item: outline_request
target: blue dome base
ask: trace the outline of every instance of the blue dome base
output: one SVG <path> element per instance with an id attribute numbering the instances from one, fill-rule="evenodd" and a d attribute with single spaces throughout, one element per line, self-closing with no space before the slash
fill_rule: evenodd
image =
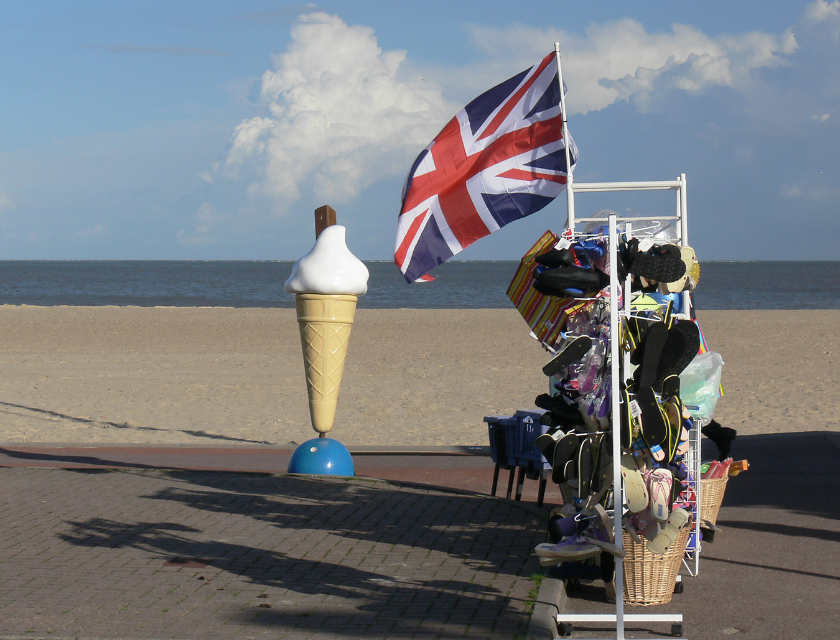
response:
<path id="1" fill-rule="evenodd" d="M 294 450 L 289 463 L 288 473 L 319 475 L 354 476 L 355 472 L 352 458 L 346 447 L 338 441 L 328 438 L 314 438 L 303 443 Z"/>

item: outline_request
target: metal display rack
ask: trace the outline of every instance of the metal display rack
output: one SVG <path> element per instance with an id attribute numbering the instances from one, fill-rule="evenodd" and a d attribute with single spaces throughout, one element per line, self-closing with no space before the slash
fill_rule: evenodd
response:
<path id="1" fill-rule="evenodd" d="M 574 193 L 595 192 L 674 190 L 676 194 L 675 216 L 621 217 L 613 213 L 608 216 L 610 264 L 615 265 L 618 260 L 618 223 L 624 223 L 627 235 L 632 234 L 632 224 L 636 222 L 666 221 L 674 223 L 680 246 L 687 245 L 687 206 L 685 174 L 681 174 L 676 180 L 653 182 L 573 183 L 572 176 L 568 177 L 567 192 L 568 219 L 564 236 L 573 239 L 577 234 L 576 228 L 579 223 L 593 222 L 604 223 L 604 218 L 575 218 Z M 682 614 L 624 614 L 624 574 L 623 559 L 616 558 L 615 578 L 616 582 L 616 610 L 614 614 L 587 615 L 583 614 L 559 614 L 556 619 L 561 635 L 570 635 L 574 622 L 614 622 L 616 626 L 616 640 L 625 640 L 624 627 L 626 622 L 670 622 L 672 635 L 682 636 Z M 620 310 L 616 304 L 610 304 L 611 395 L 612 425 L 620 425 L 619 393 L 620 365 L 620 319 L 630 315 L 630 279 L 620 282 L 615 268 L 611 268 L 609 289 L 610 301 L 619 300 L 619 287 L 624 289 L 624 308 Z M 625 502 L 620 463 L 616 462 L 621 459 L 620 438 L 612 437 L 614 499 L 613 522 L 616 544 L 622 546 L 622 514 Z M 700 497 L 700 476 L 699 423 L 690 432 L 690 450 L 685 459 L 693 484 L 699 513 Z M 696 575 L 699 567 L 699 518 L 695 518 L 693 546 L 683 563 L 691 575 Z M 689 319 L 691 302 L 688 292 L 683 292 L 682 311 L 677 317 Z M 629 363 L 629 356 L 625 355 L 625 372 Z"/>

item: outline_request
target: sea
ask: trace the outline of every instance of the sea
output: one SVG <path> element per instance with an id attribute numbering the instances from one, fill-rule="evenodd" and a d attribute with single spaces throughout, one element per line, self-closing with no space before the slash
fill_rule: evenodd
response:
<path id="1" fill-rule="evenodd" d="M 68 305 L 86 306 L 261 307 L 294 307 L 294 297 L 284 292 L 283 285 L 291 271 L 294 262 L 288 261 L 0 261 L 0 304 L 49 306 Z M 693 295 L 696 308 L 701 310 L 840 309 L 840 261 L 702 261 L 699 284 Z M 434 270 L 435 281 L 408 285 L 391 261 L 365 262 L 370 271 L 369 292 L 359 300 L 359 308 L 383 309 L 406 308 L 430 309 L 447 308 L 513 308 L 505 293 L 519 261 L 448 261 Z"/>

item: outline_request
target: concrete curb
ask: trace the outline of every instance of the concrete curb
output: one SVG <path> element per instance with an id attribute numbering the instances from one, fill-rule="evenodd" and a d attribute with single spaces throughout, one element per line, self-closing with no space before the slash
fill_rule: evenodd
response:
<path id="1" fill-rule="evenodd" d="M 534 608 L 529 623 L 526 640 L 553 640 L 559 637 L 556 620 L 557 615 L 565 611 L 566 599 L 565 582 L 546 575 L 542 581 Z"/>

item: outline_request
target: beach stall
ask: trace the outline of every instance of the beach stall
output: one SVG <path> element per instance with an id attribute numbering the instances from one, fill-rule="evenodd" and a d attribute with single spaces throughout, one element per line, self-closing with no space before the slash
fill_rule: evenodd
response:
<path id="1" fill-rule="evenodd" d="M 576 622 L 615 623 L 617 639 L 624 638 L 625 622 L 670 622 L 672 635 L 682 635 L 682 614 L 624 614 L 624 603 L 647 606 L 666 603 L 683 588 L 678 572 L 685 566 L 695 576 L 699 566 L 703 492 L 699 443 L 702 425 L 709 421 L 720 388 L 720 362 L 708 357 L 712 367 L 693 365 L 709 352 L 694 313 L 691 293 L 699 279 L 699 262 L 688 241 L 686 175 L 660 182 L 574 183 L 573 170 L 580 154 L 569 133 L 559 46 L 555 50 L 537 64 L 476 98 L 452 119 L 413 163 L 405 184 L 395 247 L 395 262 L 409 283 L 433 280 L 430 271 L 476 240 L 544 207 L 566 189 L 567 220 L 559 235 L 547 230 L 524 255 L 506 293 L 551 358 L 543 369 L 550 389 L 535 399 L 536 409 L 519 410 L 512 416 L 486 416 L 495 468 L 492 493 L 496 492 L 500 469 L 509 469 L 507 496 L 511 497 L 515 470 L 520 471 L 515 496 L 519 499 L 525 477 L 540 478 L 539 505 L 549 479 L 560 487 L 564 504 L 549 514 L 548 541 L 534 549 L 541 562 L 558 578 L 572 580 L 585 577 L 602 579 L 615 602 L 615 613 L 605 616 L 561 614 L 556 618 L 560 635 L 570 635 Z M 639 216 L 603 211 L 588 217 L 576 216 L 575 193 L 660 191 L 674 193 L 674 215 Z"/>

